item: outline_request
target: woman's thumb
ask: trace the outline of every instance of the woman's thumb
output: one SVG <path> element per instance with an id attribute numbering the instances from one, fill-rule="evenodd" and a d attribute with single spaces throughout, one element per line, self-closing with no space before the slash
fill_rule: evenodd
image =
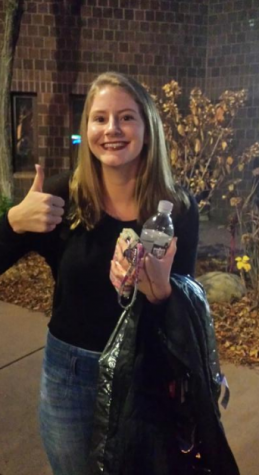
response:
<path id="1" fill-rule="evenodd" d="M 37 164 L 35 165 L 36 173 L 36 174 L 32 185 L 30 191 L 34 191 L 41 192 L 43 191 L 44 178 L 44 171 L 41 165 Z"/>

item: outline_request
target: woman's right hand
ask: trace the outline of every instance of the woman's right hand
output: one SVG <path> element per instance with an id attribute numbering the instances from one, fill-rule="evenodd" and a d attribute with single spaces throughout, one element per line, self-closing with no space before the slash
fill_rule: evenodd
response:
<path id="1" fill-rule="evenodd" d="M 65 204 L 64 200 L 60 197 L 49 194 L 43 192 L 44 172 L 40 165 L 35 165 L 36 173 L 32 186 L 22 202 L 10 209 L 8 213 L 8 221 L 14 232 L 18 233 L 31 232 L 45 233 L 53 231 L 57 225 L 61 223 Z"/>

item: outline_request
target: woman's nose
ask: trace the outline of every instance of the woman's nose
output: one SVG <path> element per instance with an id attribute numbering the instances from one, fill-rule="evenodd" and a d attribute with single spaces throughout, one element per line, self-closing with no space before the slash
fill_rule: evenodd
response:
<path id="1" fill-rule="evenodd" d="M 111 134 L 120 134 L 121 132 L 120 124 L 118 119 L 115 117 L 111 116 L 107 124 L 106 133 Z"/>

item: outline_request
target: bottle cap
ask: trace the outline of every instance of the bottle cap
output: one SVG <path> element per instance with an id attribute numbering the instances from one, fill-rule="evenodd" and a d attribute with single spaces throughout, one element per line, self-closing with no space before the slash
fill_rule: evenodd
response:
<path id="1" fill-rule="evenodd" d="M 167 214 L 171 213 L 171 212 L 173 208 L 173 203 L 170 202 L 165 200 L 160 200 L 158 206 L 158 212 L 162 213 L 166 213 Z"/>

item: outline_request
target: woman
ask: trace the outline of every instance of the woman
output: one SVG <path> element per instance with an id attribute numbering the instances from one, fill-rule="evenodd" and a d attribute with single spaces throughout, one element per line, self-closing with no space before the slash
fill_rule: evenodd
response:
<path id="1" fill-rule="evenodd" d="M 12 208 L 2 221 L 0 237 L 0 271 L 4 271 L 28 251 L 35 250 L 45 257 L 51 268 L 56 282 L 54 296 L 52 317 L 50 321 L 42 374 L 40 411 L 41 433 L 54 475 L 117 474 L 155 474 L 176 473 L 187 474 L 196 469 L 196 462 L 181 459 L 186 447 L 178 444 L 179 433 L 173 435 L 166 426 L 164 417 L 153 403 L 149 406 L 148 394 L 171 384 L 171 395 L 178 390 L 178 380 L 186 385 L 186 370 L 180 361 L 165 354 L 157 337 L 161 330 L 170 301 L 179 306 L 178 296 L 183 293 L 179 279 L 172 280 L 170 274 L 193 275 L 198 241 L 198 212 L 194 199 L 175 186 L 171 173 L 161 121 L 152 99 L 143 87 L 134 80 L 121 74 L 110 72 L 101 75 L 93 82 L 86 100 L 81 123 L 81 141 L 78 165 L 73 175 L 68 189 L 68 177 L 49 180 L 44 186 L 43 170 L 39 166 L 31 189 L 23 201 Z M 155 213 L 159 199 L 166 199 L 174 203 L 173 213 L 175 236 L 164 259 L 158 260 L 148 254 L 142 261 L 137 302 L 117 324 L 121 313 L 116 292 L 109 279 L 110 270 L 121 282 L 129 265 L 124 257 L 125 244 L 117 239 L 124 228 L 132 228 L 138 235 L 145 220 Z M 151 446 L 143 444 L 141 459 L 136 455 L 136 430 L 141 446 L 149 429 L 149 423 L 156 428 L 158 436 L 151 440 L 160 440 L 161 457 L 154 463 Z M 138 420 L 144 418 L 140 426 L 132 428 L 123 417 L 133 407 L 138 408 Z M 166 415 L 175 425 L 178 396 L 171 398 Z M 239 473 L 226 447 L 226 457 L 231 458 L 229 475 Z M 89 460 L 89 445 L 93 430 L 94 408 L 97 403 L 93 441 Z M 113 390 L 118 387 L 125 392 L 122 398 L 113 398 Z M 193 417 L 184 415 L 189 431 Z M 168 436 L 173 445 L 162 451 Z M 105 369 L 101 361 L 108 361 L 108 374 L 103 376 Z M 112 400 L 121 401 L 114 414 Z M 100 367 L 98 399 L 96 404 L 99 359 Z M 110 387 L 106 378 L 113 365 Z M 188 445 L 188 436 L 183 436 L 183 444 Z M 123 434 L 118 429 L 121 424 L 126 428 Z M 119 359 L 120 355 L 127 355 L 126 359 Z M 102 387 L 106 389 L 103 397 Z M 155 423 L 152 418 L 155 412 Z"/>

